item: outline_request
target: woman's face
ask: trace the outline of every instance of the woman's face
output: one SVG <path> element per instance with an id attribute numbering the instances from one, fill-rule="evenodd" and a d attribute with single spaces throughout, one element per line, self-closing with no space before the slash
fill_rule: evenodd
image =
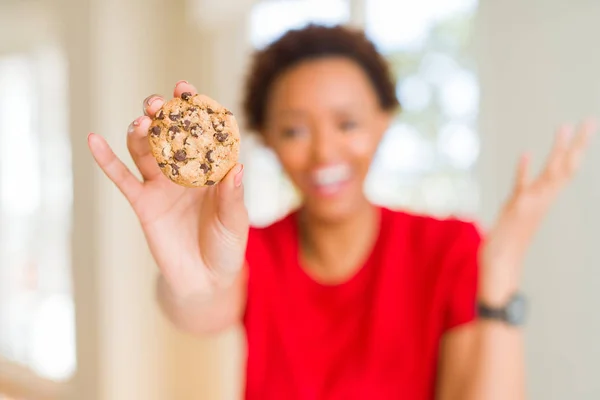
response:
<path id="1" fill-rule="evenodd" d="M 283 74 L 274 82 L 268 101 L 264 133 L 267 143 L 276 153 L 285 170 L 304 196 L 304 205 L 308 212 L 322 219 L 332 220 L 346 218 L 364 204 L 363 183 L 380 139 L 389 122 L 389 113 L 381 109 L 377 95 L 367 75 L 359 65 L 349 59 L 338 57 L 332 57 L 306 61 L 292 68 Z"/>

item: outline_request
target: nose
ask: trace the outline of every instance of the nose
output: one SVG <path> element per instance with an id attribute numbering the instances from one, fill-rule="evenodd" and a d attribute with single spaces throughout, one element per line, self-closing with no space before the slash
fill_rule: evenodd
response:
<path id="1" fill-rule="evenodd" d="M 315 129 L 312 136 L 311 151 L 313 162 L 320 164 L 326 164 L 335 161 L 338 154 L 341 148 L 336 132 L 333 126 L 328 126 L 328 124 L 322 124 L 314 128 Z"/>

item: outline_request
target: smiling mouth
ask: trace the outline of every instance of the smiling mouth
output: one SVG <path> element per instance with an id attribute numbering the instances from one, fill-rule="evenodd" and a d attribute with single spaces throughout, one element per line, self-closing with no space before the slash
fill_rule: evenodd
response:
<path id="1" fill-rule="evenodd" d="M 316 190 L 321 194 L 334 194 L 341 190 L 344 185 L 349 182 L 352 176 L 352 172 L 350 166 L 347 164 L 335 164 L 314 170 L 311 176 L 311 182 Z"/>

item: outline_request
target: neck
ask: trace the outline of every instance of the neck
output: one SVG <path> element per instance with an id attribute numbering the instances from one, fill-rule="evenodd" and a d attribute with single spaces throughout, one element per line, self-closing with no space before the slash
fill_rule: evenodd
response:
<path id="1" fill-rule="evenodd" d="M 359 270 L 370 253 L 377 238 L 379 229 L 379 214 L 377 208 L 366 201 L 356 212 L 344 219 L 335 221 L 325 221 L 305 211 L 301 215 L 300 223 L 301 241 L 301 257 L 303 266 L 307 272 L 317 280 L 324 283 L 337 283 L 347 280 Z"/>

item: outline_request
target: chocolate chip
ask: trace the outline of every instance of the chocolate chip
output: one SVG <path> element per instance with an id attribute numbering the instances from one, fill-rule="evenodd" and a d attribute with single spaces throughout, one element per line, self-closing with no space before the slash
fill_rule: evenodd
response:
<path id="1" fill-rule="evenodd" d="M 191 121 L 189 120 L 184 120 L 183 125 L 185 130 L 189 130 L 191 123 Z"/>
<path id="2" fill-rule="evenodd" d="M 190 107 L 188 110 L 189 113 L 192 114 L 196 112 L 198 110 L 197 107 Z"/>
<path id="3" fill-rule="evenodd" d="M 178 132 L 180 132 L 180 131 L 179 127 L 175 126 L 171 126 L 168 131 L 169 131 L 171 135 L 170 136 L 171 140 L 173 140 Z"/>
<path id="4" fill-rule="evenodd" d="M 208 107 L 207 106 L 206 110 L 208 114 L 213 114 L 214 112 L 214 110 L 212 108 Z"/>
<path id="5" fill-rule="evenodd" d="M 201 134 L 203 133 L 202 128 L 197 124 L 194 125 L 190 127 L 191 135 L 195 137 L 197 137 Z"/>
<path id="6" fill-rule="evenodd" d="M 206 157 L 207 161 L 211 162 L 211 163 L 215 161 L 212 158 L 212 156 L 213 150 L 209 150 L 206 154 Z"/>
<path id="7" fill-rule="evenodd" d="M 169 118 L 173 121 L 175 121 L 179 119 L 180 117 L 180 113 L 171 113 L 170 115 L 169 113 Z"/>
<path id="8" fill-rule="evenodd" d="M 189 100 L 192 95 L 190 92 L 184 92 L 181 94 L 181 98 L 186 101 Z"/>
<path id="9" fill-rule="evenodd" d="M 158 164 L 160 168 L 164 168 L 166 165 L 166 163 L 162 163 L 162 162 Z"/>
<path id="10" fill-rule="evenodd" d="M 161 120 L 164 119 L 164 113 L 162 109 L 161 109 L 157 112 L 156 116 L 156 120 L 157 119 Z"/>
<path id="11" fill-rule="evenodd" d="M 220 132 L 222 132 L 224 127 L 224 121 L 220 119 L 216 116 L 212 116 L 211 118 L 211 122 L 215 131 Z"/>
<path id="12" fill-rule="evenodd" d="M 227 140 L 228 136 L 228 134 L 226 133 L 216 133 L 215 136 L 216 140 L 222 143 L 223 142 Z"/>
<path id="13" fill-rule="evenodd" d="M 233 115 L 233 114 L 230 110 L 226 110 L 225 113 L 227 115 Z"/>
<path id="14" fill-rule="evenodd" d="M 211 186 L 215 184 L 215 182 L 211 180 L 207 180 L 206 183 L 206 185 Z"/>
<path id="15" fill-rule="evenodd" d="M 202 163 L 200 166 L 200 168 L 206 175 L 210 169 L 210 168 L 206 163 Z"/>
<path id="16" fill-rule="evenodd" d="M 174 159 L 178 161 L 184 161 L 187 157 L 187 155 L 185 151 L 183 150 L 177 150 L 174 154 Z"/>
<path id="17" fill-rule="evenodd" d="M 161 131 L 160 127 L 158 126 L 153 126 L 151 129 L 151 134 L 154 136 L 159 136 Z"/>
<path id="18" fill-rule="evenodd" d="M 170 165 L 172 169 L 172 173 L 173 175 L 177 175 L 179 174 L 178 171 L 179 167 L 174 163 L 171 163 Z"/>

